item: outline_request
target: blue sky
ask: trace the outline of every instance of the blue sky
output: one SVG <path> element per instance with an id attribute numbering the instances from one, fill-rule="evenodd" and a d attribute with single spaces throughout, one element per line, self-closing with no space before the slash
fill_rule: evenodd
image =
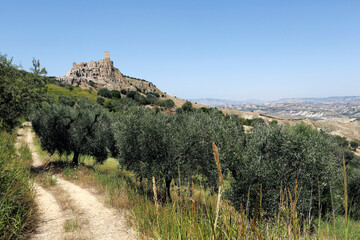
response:
<path id="1" fill-rule="evenodd" d="M 27 1 L 1 0 L 0 9 L 0 52 L 14 57 L 14 63 L 20 64 L 26 69 L 30 69 L 32 58 L 40 59 L 41 64 L 47 68 L 48 75 L 63 76 L 71 67 L 73 61 L 79 62 L 103 59 L 103 51 L 110 51 L 115 65 L 124 74 L 148 80 L 167 93 L 182 98 L 215 98 L 237 100 L 255 99 L 270 100 L 291 97 L 318 97 L 360 95 L 360 1 L 333 1 L 329 0 L 294 1 L 290 0 L 282 1 L 213 1 L 209 0 L 155 1 L 111 1 L 107 0 L 97 1 L 47 1 L 39 0 Z"/>

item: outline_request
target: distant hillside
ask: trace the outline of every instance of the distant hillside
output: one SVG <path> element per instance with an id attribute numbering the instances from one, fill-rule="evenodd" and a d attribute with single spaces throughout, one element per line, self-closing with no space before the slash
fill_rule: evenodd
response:
<path id="1" fill-rule="evenodd" d="M 281 99 L 277 101 L 273 101 L 275 102 L 282 103 L 288 103 L 307 104 L 316 104 L 320 103 L 322 104 L 341 103 L 360 103 L 360 96 L 343 96 L 341 97 L 337 97 L 317 98 L 289 98 Z"/>
<path id="2" fill-rule="evenodd" d="M 260 103 L 264 101 L 254 99 L 254 100 L 239 101 L 235 100 L 213 99 L 215 98 L 206 98 L 204 99 L 188 99 L 188 101 L 195 102 L 199 104 L 200 104 L 213 107 L 221 107 L 227 105 L 235 104 L 252 103 Z"/>
<path id="3" fill-rule="evenodd" d="M 321 104 L 343 103 L 360 103 L 360 96 L 344 96 L 340 97 L 336 97 L 316 98 L 286 98 L 278 100 L 272 101 L 263 101 L 254 99 L 252 100 L 239 101 L 235 100 L 216 99 L 212 98 L 196 99 L 188 99 L 189 101 L 194 102 L 208 106 L 218 106 L 223 107 L 227 105 L 247 104 L 251 104 L 274 103 L 283 103 L 306 104 L 316 104 L 323 103 Z"/>

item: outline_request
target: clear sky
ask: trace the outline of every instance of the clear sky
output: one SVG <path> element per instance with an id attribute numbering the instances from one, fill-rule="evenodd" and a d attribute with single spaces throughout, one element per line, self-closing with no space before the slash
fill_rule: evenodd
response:
<path id="1" fill-rule="evenodd" d="M 14 63 L 21 64 L 27 71 L 31 66 L 32 58 L 40 59 L 41 64 L 47 68 L 48 75 L 63 76 L 71 67 L 73 61 L 80 62 L 103 59 L 103 51 L 110 51 L 115 65 L 124 74 L 148 80 L 167 93 L 182 98 L 216 98 L 234 100 L 245 100 L 249 99 L 272 100 L 289 97 L 319 97 L 360 95 L 360 1 L 305 0 L 263 1 L 252 0 L 242 1 L 183 0 L 153 1 L 148 0 L 114 1 L 107 0 L 97 1 L 64 0 L 60 1 L 40 0 L 0 0 L 0 52 L 14 57 Z"/>

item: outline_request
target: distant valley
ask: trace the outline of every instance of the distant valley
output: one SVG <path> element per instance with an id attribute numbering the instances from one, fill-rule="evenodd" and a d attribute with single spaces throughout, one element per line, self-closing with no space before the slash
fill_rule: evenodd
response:
<path id="1" fill-rule="evenodd" d="M 191 101 L 208 106 L 222 108 L 230 108 L 243 111 L 254 112 L 271 115 L 283 118 L 295 119 L 308 118 L 314 120 L 325 120 L 339 118 L 360 119 L 360 96 L 345 96 L 343 97 L 313 98 L 294 98 L 282 99 L 275 101 L 261 103 L 260 101 L 256 102 L 256 100 L 243 102 L 241 101 L 237 101 L 214 99 L 192 99 Z"/>

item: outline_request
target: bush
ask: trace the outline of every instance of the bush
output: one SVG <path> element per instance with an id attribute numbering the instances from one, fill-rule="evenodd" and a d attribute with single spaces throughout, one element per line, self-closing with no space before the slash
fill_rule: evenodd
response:
<path id="1" fill-rule="evenodd" d="M 252 119 L 251 124 L 252 127 L 256 127 L 256 126 L 265 124 L 265 122 L 263 118 L 254 118 L 256 119 Z"/>
<path id="2" fill-rule="evenodd" d="M 99 96 L 98 96 L 96 100 L 97 103 L 101 105 L 104 105 L 105 99 L 103 97 Z"/>
<path id="3" fill-rule="evenodd" d="M 350 145 L 354 152 L 355 151 L 357 151 L 355 150 L 359 147 L 359 143 L 356 141 L 352 141 L 351 140 Z"/>
<path id="4" fill-rule="evenodd" d="M 74 106 L 76 101 L 72 98 L 68 96 L 64 95 L 60 95 L 58 101 L 61 104 L 72 107 Z"/>
<path id="5" fill-rule="evenodd" d="M 112 93 L 106 88 L 102 88 L 98 90 L 98 96 L 100 96 L 108 98 L 112 98 Z"/>
<path id="6" fill-rule="evenodd" d="M 175 104 L 171 99 L 161 100 L 160 99 L 156 101 L 155 104 L 161 107 L 164 107 L 170 109 L 176 106 L 175 105 Z"/>
<path id="7" fill-rule="evenodd" d="M 120 91 L 116 90 L 112 90 L 111 93 L 112 98 L 115 99 L 120 99 L 121 98 L 121 94 Z"/>
<path id="8" fill-rule="evenodd" d="M 40 105 L 44 97 L 46 90 L 46 81 L 43 75 L 47 73 L 44 68 L 40 70 L 40 63 L 34 59 L 33 64 L 32 73 L 22 70 L 20 70 L 18 66 L 12 64 L 12 59 L 7 59 L 7 55 L 0 55 L 0 125 L 0 129 L 4 129 L 10 131 L 21 122 L 18 120 L 29 113 L 32 107 Z"/>
<path id="9" fill-rule="evenodd" d="M 137 92 L 134 96 L 134 100 L 140 104 L 140 105 L 144 105 L 148 104 L 147 99 L 145 97 L 138 93 Z"/>
<path id="10" fill-rule="evenodd" d="M 94 81 L 90 80 L 89 83 L 89 85 L 93 87 L 93 88 L 97 88 L 97 85 Z"/>
<path id="11" fill-rule="evenodd" d="M 173 108 L 174 106 L 175 108 L 175 103 L 172 101 L 174 100 L 168 99 L 166 100 L 165 101 L 165 107 L 169 109 Z"/>
<path id="12" fill-rule="evenodd" d="M 154 95 L 148 94 L 146 98 L 147 102 L 150 104 L 155 104 L 157 101 L 158 100 Z"/>
<path id="13" fill-rule="evenodd" d="M 200 110 L 207 113 L 211 111 L 213 109 L 205 107 L 201 107 Z"/>
<path id="14" fill-rule="evenodd" d="M 123 88 L 120 92 L 122 93 L 120 94 L 126 95 L 127 93 L 128 92 L 124 89 Z"/>
<path id="15" fill-rule="evenodd" d="M 116 111 L 115 106 L 113 102 L 114 101 L 109 100 L 111 101 L 107 101 L 104 103 L 104 107 L 108 109 L 110 112 L 115 112 Z"/>
<path id="16" fill-rule="evenodd" d="M 115 107 L 115 111 L 121 111 L 128 110 L 130 108 L 138 105 L 135 101 L 130 98 L 121 98 L 121 99 L 113 101 L 113 103 Z"/>
<path id="17" fill-rule="evenodd" d="M 135 99 L 135 95 L 138 94 L 136 91 L 127 91 L 126 95 L 128 98 Z"/>
<path id="18" fill-rule="evenodd" d="M 184 112 L 182 108 L 181 109 L 180 107 L 176 108 L 176 112 L 175 110 L 176 114 L 182 114 Z"/>
<path id="19" fill-rule="evenodd" d="M 149 96 L 153 96 L 157 98 L 160 98 L 160 95 L 157 93 L 150 92 L 145 95 Z"/>
<path id="20" fill-rule="evenodd" d="M 182 106 L 182 110 L 186 112 L 189 112 L 193 110 L 192 103 L 188 101 L 186 101 Z"/>

